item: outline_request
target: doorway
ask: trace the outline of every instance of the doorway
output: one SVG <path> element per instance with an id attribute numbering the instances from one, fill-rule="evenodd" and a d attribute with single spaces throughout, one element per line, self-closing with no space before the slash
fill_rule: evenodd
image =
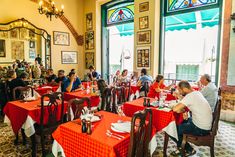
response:
<path id="1" fill-rule="evenodd" d="M 117 70 L 121 70 L 126 69 L 131 72 L 133 71 L 134 53 L 134 2 L 129 0 L 125 1 L 119 1 L 113 1 L 102 6 L 102 77 L 109 82 L 111 81 L 113 76 Z"/>

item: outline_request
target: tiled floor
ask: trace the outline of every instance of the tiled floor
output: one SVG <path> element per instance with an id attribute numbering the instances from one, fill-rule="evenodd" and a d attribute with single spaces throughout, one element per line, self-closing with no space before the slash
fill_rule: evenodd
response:
<path id="1" fill-rule="evenodd" d="M 14 146 L 13 141 L 15 137 L 12 131 L 11 127 L 10 127 L 5 124 L 0 122 L 0 157 L 31 157 L 30 140 L 28 145 L 24 146 L 23 146 L 21 142 L 18 146 Z M 235 157 L 235 124 L 228 123 L 221 121 L 220 122 L 219 131 L 216 138 L 215 147 L 215 156 L 218 157 Z M 197 152 L 193 157 L 205 157 L 210 156 L 209 148 L 205 147 L 198 147 L 194 146 Z M 158 136 L 158 146 L 155 153 L 154 152 L 154 157 L 162 157 L 163 139 L 163 135 L 161 132 Z M 175 144 L 171 141 L 170 140 L 168 147 L 168 154 L 174 150 L 175 148 Z M 40 146 L 38 149 L 38 156 L 41 156 L 40 151 Z M 21 137 L 19 141 L 20 143 L 21 141 Z"/>

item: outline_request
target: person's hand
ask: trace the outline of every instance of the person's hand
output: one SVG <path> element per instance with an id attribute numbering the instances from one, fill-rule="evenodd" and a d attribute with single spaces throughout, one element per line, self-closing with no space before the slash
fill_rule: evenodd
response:
<path id="1" fill-rule="evenodd" d="M 161 92 L 161 89 L 159 87 L 154 90 L 157 92 Z"/>
<path id="2" fill-rule="evenodd" d="M 183 119 L 186 120 L 188 119 L 188 112 L 184 112 L 183 115 Z"/>

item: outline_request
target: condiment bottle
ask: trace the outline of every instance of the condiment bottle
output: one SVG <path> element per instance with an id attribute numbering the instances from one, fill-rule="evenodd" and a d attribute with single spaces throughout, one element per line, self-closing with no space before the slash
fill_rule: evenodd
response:
<path id="1" fill-rule="evenodd" d="M 91 121 L 87 121 L 87 134 L 89 134 L 89 136 L 92 132 L 92 130 Z"/>
<path id="2" fill-rule="evenodd" d="M 146 98 L 144 98 L 143 106 L 147 106 Z"/>
<path id="3" fill-rule="evenodd" d="M 147 102 L 147 107 L 150 107 L 150 99 L 148 97 Z"/>
<path id="4" fill-rule="evenodd" d="M 82 119 L 82 133 L 86 133 L 87 131 L 86 120 L 84 119 Z"/>

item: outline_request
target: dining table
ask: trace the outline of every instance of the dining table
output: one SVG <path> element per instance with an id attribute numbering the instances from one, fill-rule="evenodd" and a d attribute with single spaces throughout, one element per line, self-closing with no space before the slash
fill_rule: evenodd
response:
<path id="1" fill-rule="evenodd" d="M 54 86 L 46 85 L 41 85 L 43 86 L 36 87 L 35 90 L 38 94 L 42 96 L 42 95 L 52 92 L 56 92 L 59 87 L 58 85 Z"/>
<path id="2" fill-rule="evenodd" d="M 54 156 L 57 157 L 59 151 L 63 156 L 72 157 L 83 157 L 87 156 L 98 157 L 126 157 L 128 153 L 128 148 L 130 141 L 130 133 L 125 132 L 121 133 L 114 132 L 111 127 L 112 124 L 120 121 L 123 122 L 131 122 L 131 117 L 122 116 L 112 113 L 104 111 L 100 111 L 95 114 L 101 117 L 99 121 L 92 123 L 92 134 L 82 133 L 82 129 L 81 120 L 79 119 L 74 120 L 60 125 L 55 131 L 52 135 L 54 139 L 52 150 Z M 109 131 L 120 136 L 124 136 L 120 139 L 118 139 L 107 135 L 107 131 Z"/>

